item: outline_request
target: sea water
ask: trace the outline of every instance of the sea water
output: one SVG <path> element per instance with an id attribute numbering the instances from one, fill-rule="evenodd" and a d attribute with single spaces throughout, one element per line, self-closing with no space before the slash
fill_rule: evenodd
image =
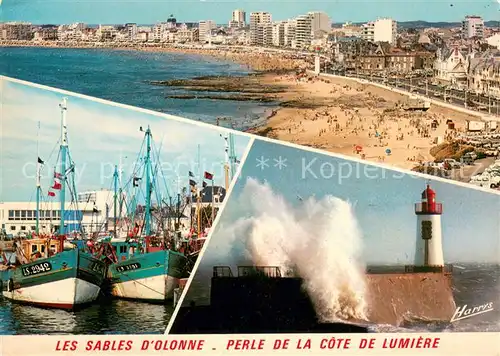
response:
<path id="1" fill-rule="evenodd" d="M 151 81 L 178 79 L 187 79 L 203 76 L 235 76 L 248 74 L 249 70 L 242 65 L 205 56 L 192 54 L 151 52 L 128 50 L 99 49 L 43 48 L 33 47 L 7 47 L 0 50 L 0 74 L 11 77 L 112 101 L 215 124 L 218 118 L 225 117 L 230 120 L 220 120 L 220 125 L 237 129 L 244 129 L 256 125 L 267 116 L 275 104 L 246 101 L 236 101 L 205 99 L 168 99 L 168 95 L 189 94 L 179 88 L 151 85 Z M 220 93 L 211 93 L 203 92 L 202 95 L 220 95 Z"/>

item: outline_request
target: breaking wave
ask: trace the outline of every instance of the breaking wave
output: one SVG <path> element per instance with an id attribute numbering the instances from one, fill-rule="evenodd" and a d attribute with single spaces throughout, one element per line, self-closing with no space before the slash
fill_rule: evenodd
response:
<path id="1" fill-rule="evenodd" d="M 313 197 L 293 204 L 277 193 L 266 183 L 261 183 L 249 177 L 239 198 L 238 205 L 230 207 L 235 216 L 244 217 L 232 222 L 229 226 L 220 226 L 220 238 L 231 250 L 219 249 L 217 253 L 227 263 L 228 257 L 234 265 L 243 262 L 241 258 L 235 257 L 244 255 L 247 261 L 257 265 L 279 266 L 284 273 L 297 275 L 304 279 L 304 285 L 312 300 L 319 318 L 323 321 L 334 321 L 354 319 L 366 319 L 365 281 L 364 276 L 365 267 L 361 261 L 362 245 L 361 234 L 350 203 L 332 196 L 326 196 L 318 201 Z"/>

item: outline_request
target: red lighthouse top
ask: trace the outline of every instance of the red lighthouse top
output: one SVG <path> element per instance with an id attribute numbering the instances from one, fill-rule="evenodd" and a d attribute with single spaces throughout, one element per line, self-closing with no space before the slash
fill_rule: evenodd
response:
<path id="1" fill-rule="evenodd" d="M 442 214 L 442 204 L 436 202 L 436 195 L 435 191 L 431 189 L 429 183 L 426 188 L 422 193 L 421 198 L 421 203 L 417 203 L 415 206 L 415 213 L 418 215 L 423 215 L 434 214 L 438 215 Z"/>

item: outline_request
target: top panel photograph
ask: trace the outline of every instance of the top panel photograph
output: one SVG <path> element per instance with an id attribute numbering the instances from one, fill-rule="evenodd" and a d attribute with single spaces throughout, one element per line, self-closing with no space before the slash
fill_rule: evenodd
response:
<path id="1" fill-rule="evenodd" d="M 11 77 L 120 103 L 144 108 L 357 158 L 367 161 L 471 184 L 489 190 L 500 190 L 500 39 L 499 4 L 497 0 L 411 2 L 400 0 L 380 2 L 371 0 L 286 2 L 277 0 L 262 2 L 218 2 L 100 1 L 98 12 L 94 1 L 63 0 L 50 3 L 3 0 L 0 28 L 0 75 Z"/>

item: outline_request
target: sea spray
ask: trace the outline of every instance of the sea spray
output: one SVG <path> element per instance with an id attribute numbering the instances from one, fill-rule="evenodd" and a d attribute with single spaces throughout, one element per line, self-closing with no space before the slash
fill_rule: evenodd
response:
<path id="1" fill-rule="evenodd" d="M 265 183 L 249 178 L 238 200 L 238 204 L 231 206 L 232 215 L 241 217 L 228 225 L 220 226 L 217 250 L 212 257 L 219 256 L 220 263 L 224 260 L 226 264 L 252 263 L 258 265 L 279 266 L 282 270 L 282 274 L 294 273 L 304 279 L 304 284 L 314 304 L 318 316 L 324 321 L 333 321 L 351 319 L 365 319 L 365 297 L 364 265 L 360 262 L 362 244 L 360 232 L 350 204 L 338 198 L 327 196 L 320 200 L 312 198 L 292 204 Z"/>

